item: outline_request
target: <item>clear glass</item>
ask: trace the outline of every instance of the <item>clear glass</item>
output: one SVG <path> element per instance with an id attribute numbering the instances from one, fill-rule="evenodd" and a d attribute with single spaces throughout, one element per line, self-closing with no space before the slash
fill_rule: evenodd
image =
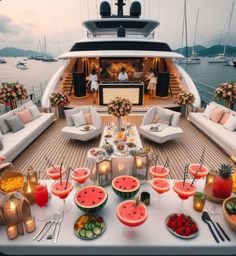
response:
<path id="1" fill-rule="evenodd" d="M 163 199 L 164 195 L 159 193 L 156 194 L 158 194 L 157 199 L 156 198 L 153 204 L 153 207 L 158 210 L 162 210 L 166 209 L 166 207 L 165 203 Z"/>

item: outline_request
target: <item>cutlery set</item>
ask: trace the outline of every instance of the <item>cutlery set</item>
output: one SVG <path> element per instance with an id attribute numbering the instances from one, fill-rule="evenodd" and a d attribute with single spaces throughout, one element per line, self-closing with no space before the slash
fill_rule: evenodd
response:
<path id="1" fill-rule="evenodd" d="M 225 242 L 225 239 L 229 241 L 231 241 L 231 239 L 229 237 L 218 222 L 215 224 L 212 220 L 210 216 L 207 211 L 204 211 L 202 215 L 202 220 L 207 224 L 210 231 L 212 235 L 217 243 L 220 243 L 220 240 L 224 242 Z M 214 230 L 213 229 L 212 227 L 214 227 Z M 214 231 L 215 230 L 215 233 Z"/>
<path id="2" fill-rule="evenodd" d="M 47 236 L 47 240 L 53 240 L 54 238 L 54 243 L 56 243 L 57 242 L 60 230 L 62 221 L 63 221 L 64 213 L 60 214 L 54 214 L 52 218 L 46 222 L 40 230 L 33 238 L 33 240 L 41 241 L 49 231 L 50 229 L 51 231 L 51 233 Z"/>

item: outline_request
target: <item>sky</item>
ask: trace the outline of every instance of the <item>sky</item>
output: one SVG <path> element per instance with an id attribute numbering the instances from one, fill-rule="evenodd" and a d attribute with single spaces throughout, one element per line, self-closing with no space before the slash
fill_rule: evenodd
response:
<path id="1" fill-rule="evenodd" d="M 46 36 L 48 51 L 56 55 L 68 51 L 75 42 L 86 36 L 86 31 L 82 26 L 82 21 L 89 19 L 98 18 L 99 6 L 102 0 L 0 0 L 0 49 L 6 47 L 14 47 L 24 49 L 37 50 L 38 41 L 43 41 L 44 36 Z M 187 0 L 188 45 L 192 45 L 193 41 L 197 11 L 199 7 L 199 17 L 197 29 L 196 44 L 200 44 L 207 47 L 219 43 L 221 38 L 223 38 L 222 42 L 226 41 L 227 22 L 232 6 L 233 0 Z M 156 32 L 156 38 L 166 41 L 173 49 L 179 48 L 181 46 L 184 5 L 184 0 L 140 0 L 142 7 L 142 17 L 157 20 L 161 23 Z M 229 35 L 228 44 L 236 46 L 236 5 L 233 12 Z M 127 13 L 130 5 L 134 0 L 127 0 L 127 5 L 124 12 Z M 115 0 L 106 0 L 114 6 Z M 116 13 L 116 6 L 111 11 Z"/>

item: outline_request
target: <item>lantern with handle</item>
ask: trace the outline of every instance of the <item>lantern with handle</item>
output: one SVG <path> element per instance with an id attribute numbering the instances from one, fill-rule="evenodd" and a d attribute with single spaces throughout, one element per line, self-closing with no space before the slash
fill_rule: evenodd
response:
<path id="1" fill-rule="evenodd" d="M 99 186 L 109 186 L 111 184 L 112 176 L 112 159 L 110 158 L 105 158 L 101 159 L 98 159 L 96 162 L 96 177 Z"/>
<path id="2" fill-rule="evenodd" d="M 141 180 L 147 180 L 148 178 L 149 159 L 149 155 L 148 153 L 143 151 L 144 150 L 138 150 L 134 156 L 134 161 L 133 176 L 136 177 Z"/>

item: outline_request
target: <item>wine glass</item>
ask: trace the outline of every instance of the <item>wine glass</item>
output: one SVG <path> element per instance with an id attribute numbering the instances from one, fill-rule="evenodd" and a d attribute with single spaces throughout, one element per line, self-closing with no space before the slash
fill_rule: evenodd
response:
<path id="1" fill-rule="evenodd" d="M 184 200 L 186 200 L 194 195 L 196 191 L 196 187 L 191 181 L 187 180 L 176 180 L 173 184 L 173 189 L 177 195 L 178 195 L 181 200 L 181 205 L 179 206 L 178 204 L 176 207 L 179 213 L 180 212 L 185 212 L 186 210 L 184 208 Z"/>
<path id="2" fill-rule="evenodd" d="M 40 221 L 46 220 L 50 218 L 51 217 L 51 213 L 47 210 L 45 208 L 46 204 L 47 205 L 49 197 L 47 186 L 47 184 L 41 182 L 40 184 L 35 187 L 34 195 L 35 203 L 40 207 L 43 209 L 40 214 L 37 218 Z"/>
<path id="3" fill-rule="evenodd" d="M 64 213 L 70 211 L 72 207 L 70 202 L 67 202 L 66 199 L 67 197 L 73 189 L 73 185 L 71 181 L 65 180 L 60 180 L 62 181 L 57 181 L 52 184 L 51 187 L 51 192 L 55 195 L 59 197 L 59 198 L 63 200 L 63 204 L 60 208 L 59 210 Z"/>
<path id="4" fill-rule="evenodd" d="M 117 217 L 121 223 L 125 225 L 124 234 L 127 238 L 131 238 L 135 236 L 135 230 L 132 228 L 142 225 L 146 220 L 148 216 L 148 213 L 147 208 L 144 204 L 140 203 L 138 205 L 136 200 L 127 200 L 125 201 L 120 203 L 117 208 L 116 213 Z"/>
<path id="5" fill-rule="evenodd" d="M 168 180 L 161 178 L 156 178 L 152 180 L 151 183 L 152 188 L 158 193 L 158 197 L 155 203 L 154 204 L 154 208 L 158 209 L 159 210 L 164 210 L 165 208 L 165 204 L 163 200 L 163 193 L 168 192 L 170 190 L 171 186 L 170 182 Z"/>
<path id="6" fill-rule="evenodd" d="M 195 184 L 197 188 L 197 180 L 202 178 L 206 177 L 209 171 L 209 169 L 205 166 L 201 164 L 197 163 L 192 163 L 194 164 L 189 165 L 188 170 L 192 177 L 194 177 L 196 180 Z"/>
<path id="7" fill-rule="evenodd" d="M 65 167 L 56 165 L 51 167 L 46 171 L 48 177 L 49 177 L 54 180 L 58 180 L 60 178 L 60 174 L 62 176 L 65 172 Z"/>
<path id="8" fill-rule="evenodd" d="M 71 174 L 71 178 L 75 181 L 80 185 L 81 188 L 83 183 L 84 184 L 89 177 L 91 172 L 90 169 L 86 168 L 78 168 L 74 170 L 73 170 Z"/>
<path id="9" fill-rule="evenodd" d="M 169 170 L 169 169 L 163 166 L 158 166 L 159 165 L 155 166 L 151 166 L 149 170 L 150 176 L 153 178 L 166 178 L 168 175 L 170 171 Z"/>

